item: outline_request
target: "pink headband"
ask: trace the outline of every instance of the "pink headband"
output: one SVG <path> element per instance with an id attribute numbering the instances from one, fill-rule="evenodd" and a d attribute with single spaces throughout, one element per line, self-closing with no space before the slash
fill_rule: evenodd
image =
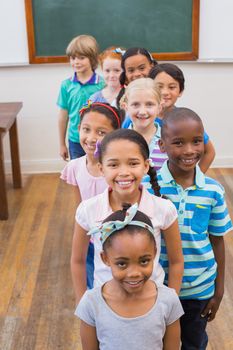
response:
<path id="1" fill-rule="evenodd" d="M 112 112 L 116 118 L 118 123 L 118 127 L 120 128 L 120 126 L 121 126 L 119 117 L 114 109 L 109 105 L 103 103 L 97 102 L 93 102 L 90 100 L 89 99 L 87 105 L 83 106 L 80 110 L 79 112 L 81 115 L 84 111 L 92 106 L 102 106 L 106 108 Z"/>

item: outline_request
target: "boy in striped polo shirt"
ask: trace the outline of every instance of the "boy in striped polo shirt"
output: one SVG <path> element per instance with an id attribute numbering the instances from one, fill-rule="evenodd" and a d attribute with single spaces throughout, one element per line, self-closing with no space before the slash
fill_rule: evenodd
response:
<path id="1" fill-rule="evenodd" d="M 208 341 L 206 330 L 207 321 L 213 321 L 223 296 L 224 288 L 224 241 L 223 236 L 232 229 L 232 225 L 224 198 L 224 189 L 217 181 L 204 175 L 197 165 L 204 151 L 203 135 L 204 131 L 201 119 L 192 111 L 186 108 L 177 108 L 167 114 L 162 127 L 160 145 L 161 151 L 166 152 L 169 160 L 164 164 L 158 174 L 158 183 L 160 187 L 160 192 L 173 202 L 177 209 L 179 226 L 181 235 L 184 258 L 184 273 L 180 295 L 181 302 L 185 312 L 181 319 L 181 332 L 182 350 L 193 349 L 201 350 L 206 348 Z M 165 244 L 163 240 L 161 250 L 160 261 L 166 273 L 165 282 L 167 282 L 168 261 Z"/>

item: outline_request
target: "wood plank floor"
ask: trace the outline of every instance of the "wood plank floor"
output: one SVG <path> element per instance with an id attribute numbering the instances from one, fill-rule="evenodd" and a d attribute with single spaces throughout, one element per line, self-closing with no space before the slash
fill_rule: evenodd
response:
<path id="1" fill-rule="evenodd" d="M 73 315 L 74 307 L 74 299 L 70 274 L 69 262 L 74 220 L 75 205 L 72 189 L 61 181 L 58 174 L 23 175 L 23 189 L 13 190 L 11 186 L 11 177 L 7 178 L 9 208 L 10 218 L 6 221 L 0 221 L 0 350 L 81 350 L 79 335 L 79 323 Z M 232 271 L 233 259 L 233 236 L 229 233 L 226 237 L 226 286 L 225 295 L 216 319 L 208 325 L 209 341 L 208 350 L 228 350 L 233 349 L 233 275 Z M 225 187 L 229 211 L 233 214 L 233 169 L 211 169 L 209 174 L 219 180 Z"/>

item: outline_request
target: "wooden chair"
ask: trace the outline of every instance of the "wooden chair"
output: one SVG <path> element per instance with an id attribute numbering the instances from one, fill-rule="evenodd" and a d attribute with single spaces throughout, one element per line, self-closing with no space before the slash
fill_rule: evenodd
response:
<path id="1" fill-rule="evenodd" d="M 8 103 L 0 103 L 0 220 L 8 220 L 8 208 L 6 188 L 6 184 L 4 164 L 3 141 L 4 135 L 9 131 L 10 146 L 11 156 L 12 172 L 13 178 L 13 188 L 21 188 L 22 186 L 20 165 L 19 150 L 18 144 L 17 127 L 16 118 L 18 113 L 22 107 L 22 102 L 12 102 Z"/>

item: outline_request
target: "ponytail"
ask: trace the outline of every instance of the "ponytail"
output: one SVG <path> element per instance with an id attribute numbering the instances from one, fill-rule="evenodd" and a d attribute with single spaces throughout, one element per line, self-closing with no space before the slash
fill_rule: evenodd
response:
<path id="1" fill-rule="evenodd" d="M 125 87 L 122 87 L 118 94 L 118 96 L 116 98 L 116 103 L 118 110 L 122 110 L 121 105 L 120 106 L 121 98 L 124 96 L 125 92 Z"/>

